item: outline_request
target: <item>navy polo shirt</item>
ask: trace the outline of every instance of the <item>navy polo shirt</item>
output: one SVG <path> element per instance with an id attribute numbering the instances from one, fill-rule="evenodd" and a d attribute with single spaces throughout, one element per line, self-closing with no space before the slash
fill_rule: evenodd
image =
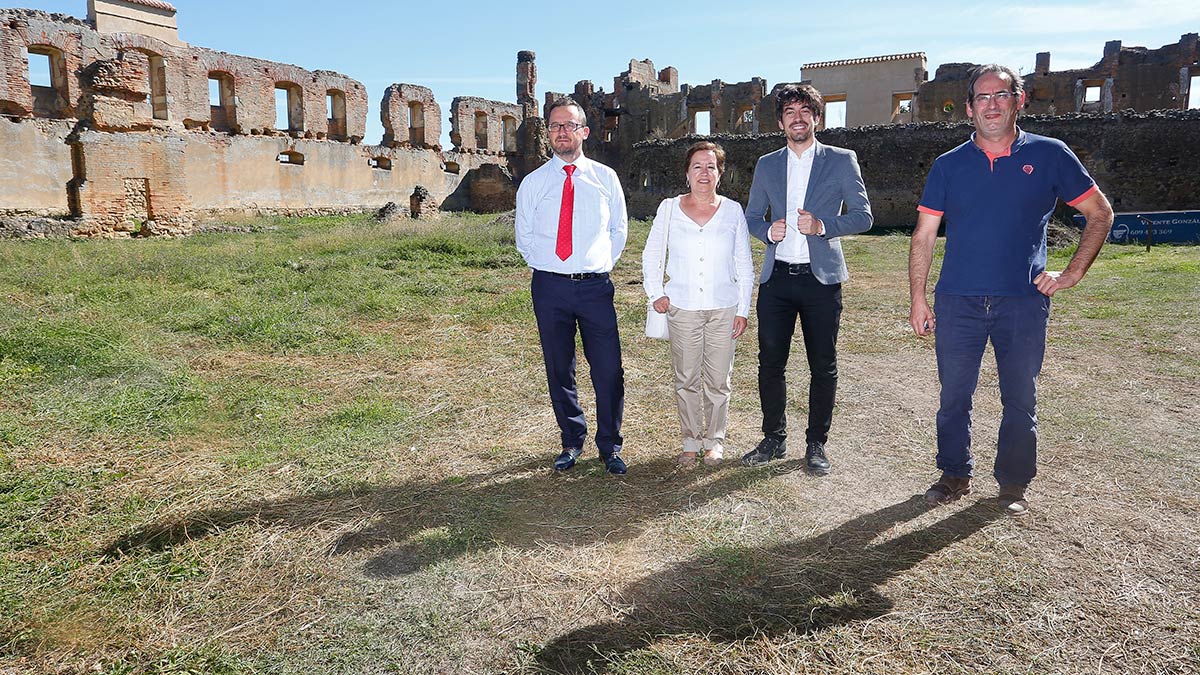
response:
<path id="1" fill-rule="evenodd" d="M 1019 131 L 1007 154 L 990 155 L 970 140 L 937 158 L 931 169 L 917 210 L 946 219 L 946 248 L 936 292 L 958 295 L 989 296 L 1012 296 L 1033 295 L 1038 292 L 1032 280 L 1046 268 L 1046 227 L 1059 198 L 1074 207 L 1098 189 L 1092 179 L 1073 152 L 1060 140 Z"/>

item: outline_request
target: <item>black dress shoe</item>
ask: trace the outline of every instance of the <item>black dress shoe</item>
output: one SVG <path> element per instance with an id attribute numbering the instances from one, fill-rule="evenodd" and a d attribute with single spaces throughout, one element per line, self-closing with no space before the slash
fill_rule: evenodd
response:
<path id="1" fill-rule="evenodd" d="M 831 465 L 826 456 L 823 444 L 816 441 L 809 441 L 806 448 L 805 459 L 807 471 L 813 475 L 822 476 L 829 474 L 831 469 Z"/>
<path id="2" fill-rule="evenodd" d="M 627 471 L 627 467 L 620 455 L 615 453 L 607 457 L 601 457 L 601 461 L 605 464 L 606 471 L 613 475 L 624 475 Z"/>
<path id="3" fill-rule="evenodd" d="M 559 472 L 571 469 L 575 464 L 582 451 L 582 448 L 564 448 L 562 452 L 556 459 L 553 464 L 554 470 Z"/>
<path id="4" fill-rule="evenodd" d="M 765 437 L 757 446 L 754 450 L 746 454 L 742 458 L 742 463 L 747 466 L 757 466 L 765 463 L 773 459 L 782 458 L 786 453 L 786 442 L 782 439 L 769 437 Z"/>

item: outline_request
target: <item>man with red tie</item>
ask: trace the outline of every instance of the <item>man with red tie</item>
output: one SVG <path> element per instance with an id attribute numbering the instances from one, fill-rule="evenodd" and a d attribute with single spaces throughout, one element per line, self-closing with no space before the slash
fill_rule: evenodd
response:
<path id="1" fill-rule="evenodd" d="M 561 435 L 562 451 L 553 464 L 556 471 L 566 471 L 575 465 L 587 436 L 587 427 L 576 389 L 576 327 L 580 334 L 596 397 L 597 432 L 594 439 L 606 471 L 619 476 L 627 470 L 621 457 L 624 381 L 614 300 L 614 287 L 608 275 L 622 252 L 627 238 L 627 214 L 623 192 L 615 171 L 584 156 L 581 148 L 589 133 L 583 109 L 571 99 L 560 99 L 550 105 L 547 126 L 554 157 L 524 178 L 517 192 L 515 233 L 518 250 L 532 270 L 531 293 L 546 370 L 550 396 Z"/>

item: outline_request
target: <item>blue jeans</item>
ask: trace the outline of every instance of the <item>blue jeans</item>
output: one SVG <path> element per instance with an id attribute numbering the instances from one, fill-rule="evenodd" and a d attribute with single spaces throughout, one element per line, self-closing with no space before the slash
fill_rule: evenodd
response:
<path id="1" fill-rule="evenodd" d="M 1043 362 L 1051 298 L 1039 294 L 1030 296 L 962 296 L 937 293 L 935 297 L 936 326 L 935 345 L 941 394 L 937 420 L 937 467 L 952 477 L 972 476 L 974 465 L 971 449 L 972 398 L 977 385 L 983 353 L 990 338 L 995 354 L 1003 409 L 993 475 L 1000 485 L 1026 485 L 1035 477 L 1037 448 L 1036 383 Z"/>

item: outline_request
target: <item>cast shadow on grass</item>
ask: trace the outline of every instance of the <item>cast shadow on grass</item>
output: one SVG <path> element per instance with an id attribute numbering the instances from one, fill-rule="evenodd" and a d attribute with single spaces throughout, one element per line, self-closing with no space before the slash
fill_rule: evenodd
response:
<path id="1" fill-rule="evenodd" d="M 802 462 L 794 460 L 758 470 L 736 468 L 677 470 L 673 457 L 632 464 L 628 475 L 619 479 L 608 476 L 594 459 L 582 460 L 572 472 L 559 476 L 548 470 L 549 457 L 490 471 L 429 481 L 416 479 L 394 484 L 335 490 L 196 512 L 183 518 L 147 525 L 115 541 L 103 551 L 109 558 L 155 552 L 243 525 L 254 527 L 316 528 L 339 533 L 330 543 L 331 556 L 366 551 L 373 553 L 363 568 L 370 577 L 386 578 L 409 574 L 434 564 L 498 546 L 530 550 L 545 545 L 580 546 L 633 539 L 654 519 L 732 494 L 780 473 L 797 469 Z"/>
<path id="2" fill-rule="evenodd" d="M 536 659 L 543 670 L 563 674 L 608 672 L 636 652 L 667 636 L 689 636 L 730 643 L 757 636 L 806 635 L 891 612 L 892 602 L 876 589 L 936 552 L 966 538 L 1002 515 L 995 502 L 977 502 L 925 528 L 882 541 L 875 541 L 894 526 L 914 518 L 927 510 L 920 496 L 856 518 L 822 534 L 807 539 L 766 547 L 728 547 L 676 564 L 662 572 L 625 587 L 618 595 L 633 610 L 620 621 L 581 627 L 553 641 L 540 650 Z"/>

